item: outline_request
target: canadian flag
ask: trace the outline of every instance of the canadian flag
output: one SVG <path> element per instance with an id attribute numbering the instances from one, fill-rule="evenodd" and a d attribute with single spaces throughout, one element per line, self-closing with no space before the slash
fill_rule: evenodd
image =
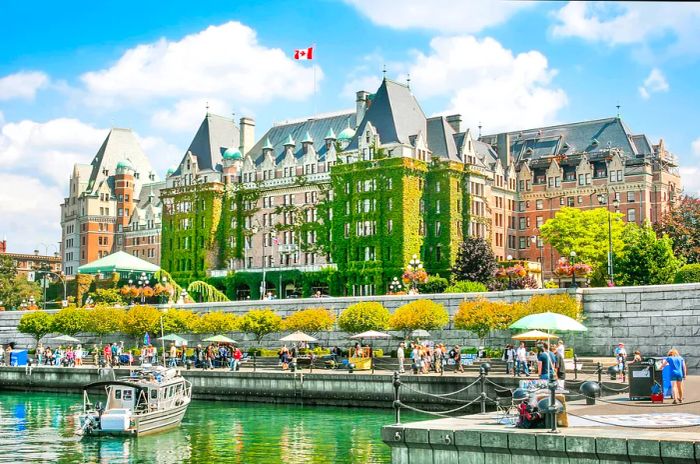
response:
<path id="1" fill-rule="evenodd" d="M 313 47 L 308 47 L 310 48 L 302 49 L 296 49 L 294 52 L 294 59 L 297 60 L 312 60 L 313 58 Z"/>

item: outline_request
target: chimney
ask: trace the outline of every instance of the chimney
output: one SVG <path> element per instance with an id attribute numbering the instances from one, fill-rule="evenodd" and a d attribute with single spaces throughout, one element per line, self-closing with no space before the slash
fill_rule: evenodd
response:
<path id="1" fill-rule="evenodd" d="M 511 152 L 510 133 L 502 133 L 497 135 L 497 150 L 498 156 L 502 166 L 506 169 L 511 163 Z"/>
<path id="2" fill-rule="evenodd" d="M 453 129 L 456 133 L 460 133 L 461 131 L 461 125 L 462 119 L 461 114 L 456 114 L 452 115 L 446 116 L 446 120 L 447 122 Z"/>
<path id="3" fill-rule="evenodd" d="M 368 107 L 368 99 L 369 93 L 365 91 L 359 91 L 355 94 L 357 95 L 356 102 L 356 122 L 355 127 L 357 128 L 360 124 L 364 117 L 366 111 Z"/>
<path id="4" fill-rule="evenodd" d="M 255 122 L 253 118 L 246 117 L 242 117 L 239 124 L 240 136 L 240 145 L 239 150 L 244 157 L 253 146 L 255 141 Z"/>
<path id="5" fill-rule="evenodd" d="M 7 251 L 7 243 L 6 239 L 2 239 L 4 240 L 0 241 L 0 253 L 6 253 Z"/>

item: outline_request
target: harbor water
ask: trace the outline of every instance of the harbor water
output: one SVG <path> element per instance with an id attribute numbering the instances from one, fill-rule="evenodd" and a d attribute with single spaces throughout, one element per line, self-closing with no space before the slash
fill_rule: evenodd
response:
<path id="1" fill-rule="evenodd" d="M 0 462 L 105 463 L 172 463 L 176 462 L 231 463 L 371 463 L 390 462 L 390 450 L 380 439 L 380 427 L 393 421 L 393 411 L 379 410 L 223 402 L 192 401 L 181 427 L 153 435 L 136 438 L 104 437 L 81 437 L 74 435 L 76 424 L 75 414 L 82 408 L 82 397 L 78 395 L 0 392 Z"/>

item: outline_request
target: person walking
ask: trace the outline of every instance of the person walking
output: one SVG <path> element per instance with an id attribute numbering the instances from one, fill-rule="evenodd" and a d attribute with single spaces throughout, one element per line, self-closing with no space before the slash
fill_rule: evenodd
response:
<path id="1" fill-rule="evenodd" d="M 546 343 L 541 344 L 543 345 L 537 347 L 538 353 L 537 357 L 538 363 L 538 372 L 540 373 L 539 378 L 543 380 L 548 380 L 553 378 L 554 372 L 554 361 L 552 356 L 549 351 L 549 345 Z"/>
<path id="2" fill-rule="evenodd" d="M 232 357 L 233 362 L 233 366 L 232 371 L 236 371 L 240 370 L 240 365 L 242 358 L 242 352 L 239 347 L 235 347 Z"/>
<path id="3" fill-rule="evenodd" d="M 617 366 L 617 370 L 621 375 L 621 382 L 624 382 L 625 380 L 626 362 L 627 354 L 624 343 L 619 343 L 617 348 L 614 351 L 616 359 Z"/>
<path id="4" fill-rule="evenodd" d="M 403 373 L 405 372 L 404 368 L 405 352 L 404 347 L 405 349 L 405 344 L 402 340 L 402 343 L 401 341 L 397 350 L 397 356 L 399 367 L 399 373 Z"/>
<path id="5" fill-rule="evenodd" d="M 661 370 L 667 366 L 670 366 L 671 372 L 672 393 L 673 399 L 673 404 L 678 404 L 683 402 L 683 395 L 684 397 L 683 386 L 684 380 L 687 376 L 687 366 L 684 360 L 680 355 L 677 349 L 673 348 L 668 353 L 661 366 Z"/>
<path id="6" fill-rule="evenodd" d="M 516 355 L 515 350 L 512 344 L 507 344 L 505 348 L 503 353 L 502 360 L 506 362 L 506 370 L 505 372 L 507 375 L 513 372 L 513 375 L 515 375 L 515 367 L 514 369 Z"/>
<path id="7" fill-rule="evenodd" d="M 528 364 L 528 351 L 525 346 L 525 342 L 521 342 L 519 346 L 516 351 L 516 364 L 515 368 L 517 376 L 521 376 L 521 372 L 528 376 L 530 375 Z"/>
<path id="8" fill-rule="evenodd" d="M 81 344 L 78 344 L 76 348 L 74 353 L 75 359 L 75 366 L 82 366 L 83 353 L 83 349 Z"/>
<path id="9" fill-rule="evenodd" d="M 171 345 L 169 349 L 169 366 L 172 367 L 177 367 L 177 349 L 174 343 L 171 343 Z"/>
<path id="10" fill-rule="evenodd" d="M 455 364 L 454 372 L 458 372 L 463 373 L 464 371 L 463 364 L 462 366 L 461 359 L 461 348 L 459 345 L 455 345 L 449 354 L 450 358 L 454 360 Z"/>
<path id="11" fill-rule="evenodd" d="M 565 362 L 564 352 L 557 347 L 559 346 L 552 346 L 551 350 L 553 355 L 555 359 L 554 368 L 558 386 L 558 389 L 564 390 L 565 386 L 566 371 Z"/>

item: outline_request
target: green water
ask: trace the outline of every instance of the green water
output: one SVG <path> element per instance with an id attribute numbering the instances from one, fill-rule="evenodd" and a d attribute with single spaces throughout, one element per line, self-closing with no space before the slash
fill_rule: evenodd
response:
<path id="1" fill-rule="evenodd" d="M 83 438 L 74 435 L 76 414 L 82 406 L 82 396 L 76 395 L 32 394 L 0 392 L 0 462 L 111 463 L 161 463 L 184 462 L 219 463 L 376 463 L 390 462 L 390 449 L 380 441 L 380 426 L 393 422 L 392 410 L 311 407 L 223 402 L 194 401 L 190 406 L 180 428 L 140 438 L 87 437 Z"/>

